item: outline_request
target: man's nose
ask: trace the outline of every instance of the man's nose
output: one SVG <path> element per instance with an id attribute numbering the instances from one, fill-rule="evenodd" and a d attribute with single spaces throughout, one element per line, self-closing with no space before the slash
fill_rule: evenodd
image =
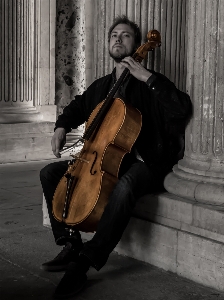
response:
<path id="1" fill-rule="evenodd" d="M 119 36 L 117 36 L 116 41 L 116 42 L 121 43 L 122 41 L 121 37 Z"/>

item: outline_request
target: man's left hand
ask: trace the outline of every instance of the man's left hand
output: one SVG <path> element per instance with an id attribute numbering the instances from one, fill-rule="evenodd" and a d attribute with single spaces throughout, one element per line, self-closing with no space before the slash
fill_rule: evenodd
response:
<path id="1" fill-rule="evenodd" d="M 129 56 L 127 57 L 126 57 L 119 63 L 126 68 L 128 68 L 131 74 L 139 80 L 145 82 L 149 79 L 148 78 L 153 74 L 146 69 L 138 62 L 133 59 L 133 58 Z"/>

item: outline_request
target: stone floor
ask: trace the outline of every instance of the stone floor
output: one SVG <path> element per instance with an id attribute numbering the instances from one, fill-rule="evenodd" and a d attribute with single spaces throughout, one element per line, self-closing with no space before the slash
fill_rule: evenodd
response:
<path id="1" fill-rule="evenodd" d="M 39 181 L 39 170 L 50 161 L 42 161 L 40 162 L 22 163 L 8 164 L 0 165 L 0 220 L 0 300 L 7 300 L 11 299 L 22 300 L 39 299 L 43 300 L 52 299 L 53 292 L 63 273 L 48 273 L 41 270 L 40 265 L 44 262 L 52 258 L 59 252 L 59 248 L 55 246 L 50 229 L 42 226 L 42 193 Z M 118 300 L 122 299 L 137 300 L 224 300 L 224 294 L 206 287 L 200 285 L 145 263 L 113 253 L 110 257 L 108 263 L 102 270 L 98 272 L 91 268 L 88 274 L 88 281 L 85 290 L 71 299 L 84 300 Z"/>

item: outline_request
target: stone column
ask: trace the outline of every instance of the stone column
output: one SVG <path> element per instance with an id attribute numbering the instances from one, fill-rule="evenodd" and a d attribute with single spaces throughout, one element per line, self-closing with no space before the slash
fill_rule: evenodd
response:
<path id="1" fill-rule="evenodd" d="M 53 156 L 50 142 L 54 127 L 56 116 L 55 93 L 55 30 L 56 8 L 56 0 L 1 0 L 0 3 L 0 163 L 20 161 L 25 161 L 50 158 Z"/>
<path id="2" fill-rule="evenodd" d="M 56 14 L 57 14 L 56 31 L 56 94 L 57 114 L 61 114 L 64 107 L 68 105 L 73 100 L 77 94 L 82 94 L 86 87 L 86 79 L 85 70 L 86 66 L 85 61 L 85 40 L 86 36 L 85 31 L 85 7 L 86 1 L 78 0 L 57 0 L 57 7 Z M 67 135 L 67 142 L 66 146 L 72 145 L 79 137 L 83 135 L 84 126 L 82 125 L 75 129 Z"/>
<path id="3" fill-rule="evenodd" d="M 85 76 L 86 82 L 86 87 L 90 87 L 89 86 L 93 81 L 92 75 L 94 63 L 93 39 L 94 39 L 93 29 L 94 19 L 94 4 L 92 0 L 85 0 L 85 72 L 86 78 Z"/>
<path id="4" fill-rule="evenodd" d="M 1 124 L 8 123 L 20 123 L 46 121 L 40 108 L 44 103 L 44 98 L 47 89 L 48 98 L 51 95 L 54 107 L 54 93 L 51 93 L 52 85 L 54 90 L 54 78 L 51 76 L 47 76 L 41 72 L 44 69 L 55 69 L 53 58 L 53 66 L 51 63 L 52 60 L 44 61 L 45 65 L 41 65 L 47 54 L 52 55 L 54 50 L 54 34 L 55 28 L 53 27 L 53 35 L 48 38 L 48 33 L 52 30 L 51 25 L 52 21 L 51 14 L 53 9 L 54 14 L 53 18 L 53 26 L 55 16 L 54 8 L 55 0 L 46 1 L 38 0 L 1 0 L 0 5 L 0 14 L 1 18 L 0 27 L 0 39 L 1 43 L 0 50 L 0 72 L 1 76 L 0 85 L 0 106 L 1 110 L 0 121 Z M 48 23 L 48 27 L 43 31 L 40 30 Z M 48 45 L 53 41 L 52 50 Z"/>
<path id="5" fill-rule="evenodd" d="M 74 99 L 77 94 L 82 94 L 85 89 L 85 1 L 77 0 L 57 0 L 57 11 L 56 34 L 56 101 L 58 113 L 61 113 L 63 108 L 69 104 Z"/>
<path id="6" fill-rule="evenodd" d="M 224 117 L 224 69 L 223 65 L 224 45 L 224 21 L 223 17 L 224 9 L 224 1 L 212 0 L 189 0 L 188 23 L 188 51 L 186 51 L 187 57 L 187 91 L 191 97 L 193 104 L 193 116 L 187 127 L 186 134 L 186 146 L 184 158 L 173 168 L 173 172 L 166 177 L 165 182 L 165 188 L 171 193 L 186 198 L 202 202 L 214 204 L 224 204 L 224 127 L 223 123 Z"/>
<path id="7" fill-rule="evenodd" d="M 35 18 L 35 5 L 34 0 L 3 0 L 0 2 L 1 22 L 1 31 L 0 35 L 1 43 L 1 60 L 0 71 L 1 75 L 0 88 L 0 104 L 1 108 L 0 123 L 11 123 L 35 121 L 41 120 L 41 114 L 36 111 L 34 100 L 37 92 L 37 83 L 35 69 L 35 37 L 36 33 Z"/>

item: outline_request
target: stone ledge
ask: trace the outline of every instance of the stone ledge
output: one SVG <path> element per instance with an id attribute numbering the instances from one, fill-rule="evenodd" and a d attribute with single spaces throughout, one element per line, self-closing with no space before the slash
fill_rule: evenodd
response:
<path id="1" fill-rule="evenodd" d="M 202 237 L 217 242 L 224 243 L 224 209 L 223 207 L 199 204 L 190 200 L 182 199 L 166 192 L 155 195 L 147 195 L 139 199 L 132 217 L 158 224 L 184 232 Z M 50 224 L 45 212 L 44 217 L 44 225 Z M 43 204 L 44 205 L 44 199 Z"/>
<path id="2" fill-rule="evenodd" d="M 133 217 L 138 219 L 147 221 L 194 235 L 196 235 L 215 242 L 224 243 L 224 208 L 208 205 L 199 204 L 190 200 L 182 199 L 166 192 L 155 195 L 147 195 L 139 199 L 133 214 Z M 49 221 L 46 210 L 45 203 L 45 199 L 43 199 L 43 210 L 45 210 L 44 217 L 44 225 L 49 225 Z"/>
<path id="3" fill-rule="evenodd" d="M 170 271 L 189 279 L 202 284 L 219 290 L 224 291 L 223 281 L 224 271 L 224 263 L 223 259 L 224 251 L 224 244 L 185 232 L 183 232 L 177 229 L 173 229 L 160 224 L 154 224 L 150 222 L 134 218 L 132 218 L 121 240 L 114 251 L 141 260 Z"/>
<path id="4" fill-rule="evenodd" d="M 33 123 L 25 123 L 5 124 L 0 124 L 1 134 L 0 132 L 0 137 L 5 137 L 3 136 L 11 134 L 13 135 L 27 133 L 52 133 L 54 128 L 54 124 L 56 123 L 50 122 L 35 122 Z"/>
<path id="5" fill-rule="evenodd" d="M 224 274 L 224 243 L 222 243 L 199 236 L 193 234 L 188 232 L 183 232 L 179 229 L 171 228 L 167 226 L 132 217 L 120 241 L 114 250 L 119 254 L 127 256 L 146 262 L 194 281 L 209 287 L 214 288 L 223 292 L 224 290 L 223 282 Z M 82 233 L 82 238 L 88 240 L 94 235 L 91 233 Z"/>
<path id="6" fill-rule="evenodd" d="M 147 195 L 141 198 L 138 203 L 134 212 L 135 216 L 132 217 L 120 241 L 114 250 L 120 254 L 125 255 L 151 264 L 199 283 L 224 292 L 223 280 L 224 276 L 224 238 L 222 226 L 223 218 L 223 208 L 199 204 L 193 201 L 179 198 L 166 192 L 156 195 Z M 43 205 L 44 226 L 50 226 L 49 219 L 46 208 L 46 203 L 44 198 Z M 90 240 L 95 233 L 86 233 L 82 232 L 82 238 L 86 240 Z M 213 227 L 217 222 L 216 230 L 220 232 L 215 232 Z"/>
<path id="7" fill-rule="evenodd" d="M 139 199 L 134 212 L 134 216 L 143 219 L 166 226 L 185 231 L 202 236 L 206 238 L 214 239 L 215 241 L 224 242 L 224 207 L 222 206 L 203 204 L 188 199 L 184 199 L 166 192 L 155 195 L 147 195 Z"/>
<path id="8" fill-rule="evenodd" d="M 1 133 L 0 134 L 0 163 L 4 163 L 24 161 L 40 160 L 45 159 L 49 159 L 54 158 L 51 148 L 51 140 L 53 132 L 54 123 L 46 122 L 39 122 L 35 123 L 29 123 L 7 124 L 0 124 Z"/>

